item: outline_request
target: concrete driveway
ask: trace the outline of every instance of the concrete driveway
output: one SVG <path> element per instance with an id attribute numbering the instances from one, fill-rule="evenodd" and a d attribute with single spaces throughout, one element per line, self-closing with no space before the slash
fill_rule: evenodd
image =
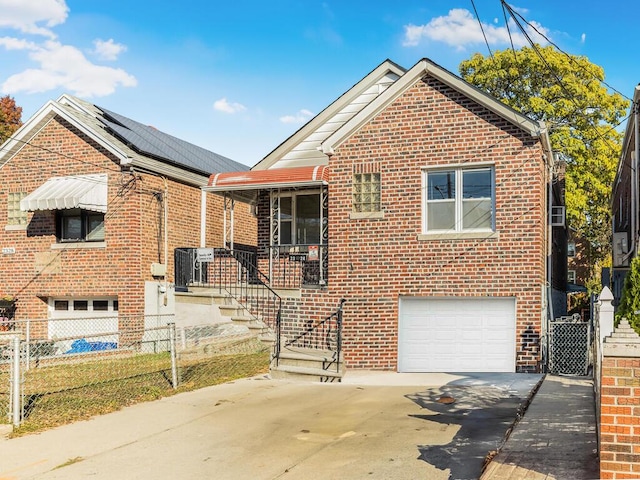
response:
<path id="1" fill-rule="evenodd" d="M 0 441 L 0 480 L 29 478 L 48 479 L 230 479 L 445 479 L 479 478 L 486 454 L 498 447 L 531 391 L 541 379 L 540 375 L 512 374 L 480 374 L 468 375 L 349 372 L 342 384 L 295 383 L 258 377 L 238 381 L 131 407 L 117 412 L 34 435 Z"/>

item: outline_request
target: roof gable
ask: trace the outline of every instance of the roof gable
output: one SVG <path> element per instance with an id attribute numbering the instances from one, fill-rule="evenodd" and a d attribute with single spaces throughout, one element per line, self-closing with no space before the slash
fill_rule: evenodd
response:
<path id="1" fill-rule="evenodd" d="M 389 60 L 385 60 L 377 67 L 321 112 L 292 135 L 252 168 L 252 170 L 262 170 L 272 168 L 285 168 L 318 165 L 327 165 L 327 159 L 320 149 L 323 141 L 341 127 L 382 93 L 386 90 L 404 74 L 406 70 Z"/>
<path id="2" fill-rule="evenodd" d="M 330 156 L 338 146 L 356 131 L 368 122 L 422 78 L 426 75 L 431 76 L 459 92 L 525 131 L 533 137 L 542 137 L 546 148 L 550 151 L 547 134 L 544 125 L 531 119 L 509 107 L 485 92 L 470 84 L 458 76 L 441 67 L 428 59 L 422 59 L 389 88 L 354 116 L 325 140 L 322 144 L 322 151 Z"/>
<path id="3" fill-rule="evenodd" d="M 67 94 L 55 101 L 49 101 L 29 119 L 14 134 L 0 149 L 0 167 L 16 154 L 22 147 L 30 142 L 46 124 L 56 117 L 62 118 L 115 156 L 121 164 L 136 166 L 198 186 L 204 185 L 210 174 L 229 171 L 248 171 L 247 166 L 162 132 L 156 129 Z"/>

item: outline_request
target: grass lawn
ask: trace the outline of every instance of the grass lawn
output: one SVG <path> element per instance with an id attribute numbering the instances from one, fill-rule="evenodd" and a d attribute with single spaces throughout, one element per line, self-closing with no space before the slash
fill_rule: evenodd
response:
<path id="1" fill-rule="evenodd" d="M 136 403 L 153 400 L 183 392 L 268 372 L 269 351 L 220 355 L 180 362 L 178 371 L 179 387 L 173 390 L 171 383 L 172 374 L 169 353 L 138 355 L 120 358 L 111 358 L 68 364 L 54 364 L 30 369 L 24 376 L 24 419 L 20 427 L 14 429 L 12 436 L 20 436 L 117 410 Z M 8 374 L 0 372 L 1 387 L 7 385 L 7 392 L 0 391 L 0 412 L 5 412 L 8 393 Z M 8 418 L 4 416 L 0 422 L 8 422 Z"/>

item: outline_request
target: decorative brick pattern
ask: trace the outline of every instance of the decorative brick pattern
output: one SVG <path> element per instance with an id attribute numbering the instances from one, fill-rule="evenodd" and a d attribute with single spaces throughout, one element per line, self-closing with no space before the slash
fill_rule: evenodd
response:
<path id="1" fill-rule="evenodd" d="M 603 345 L 603 357 L 601 373 L 601 379 L 599 431 L 600 455 L 600 477 L 604 479 L 617 479 L 640 478 L 640 337 L 630 326 L 626 319 L 622 319 L 612 335 L 605 338 Z"/>
<path id="2" fill-rule="evenodd" d="M 438 297 L 516 297 L 516 371 L 538 371 L 540 359 L 540 331 L 545 283 L 545 168 L 541 144 L 510 123 L 428 75 L 413 86 L 342 144 L 330 158 L 329 215 L 329 286 L 325 289 L 303 289 L 302 298 L 290 301 L 285 312 L 288 322 L 307 321 L 306 314 L 322 318 L 333 312 L 340 298 L 347 299 L 344 309 L 344 347 L 348 368 L 398 369 L 398 304 L 401 296 Z M 495 211 L 497 236 L 486 239 L 449 239 L 421 241 L 417 238 L 422 232 L 422 172 L 425 167 L 472 164 L 494 165 L 496 186 Z M 381 173 L 383 218 L 351 219 L 352 174 L 368 162 L 375 162 Z M 263 197 L 260 203 L 259 246 L 269 245 L 268 201 Z"/>

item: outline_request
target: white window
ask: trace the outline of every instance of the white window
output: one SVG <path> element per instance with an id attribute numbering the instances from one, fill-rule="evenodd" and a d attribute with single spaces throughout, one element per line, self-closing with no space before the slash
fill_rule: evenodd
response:
<path id="1" fill-rule="evenodd" d="M 551 217 L 550 221 L 552 226 L 559 226 L 561 227 L 565 225 L 565 206 L 551 206 Z"/>
<path id="2" fill-rule="evenodd" d="M 568 270 L 567 275 L 567 279 L 568 283 L 572 284 L 576 284 L 576 271 L 574 270 Z"/>
<path id="3" fill-rule="evenodd" d="M 320 243 L 321 233 L 321 215 L 320 192 L 312 192 L 306 191 L 303 193 L 297 193 L 293 192 L 279 195 L 278 202 L 278 215 L 277 222 L 278 230 L 278 235 L 274 236 L 274 245 L 315 245 Z"/>
<path id="4" fill-rule="evenodd" d="M 567 246 L 567 255 L 570 257 L 574 257 L 576 254 L 576 246 L 574 242 L 569 242 Z"/>
<path id="5" fill-rule="evenodd" d="M 423 212 L 424 222 L 423 231 L 427 233 L 442 231 L 456 232 L 471 231 L 490 231 L 494 229 L 494 176 L 492 167 L 462 169 L 454 168 L 443 170 L 428 170 L 424 172 L 424 208 Z"/>

